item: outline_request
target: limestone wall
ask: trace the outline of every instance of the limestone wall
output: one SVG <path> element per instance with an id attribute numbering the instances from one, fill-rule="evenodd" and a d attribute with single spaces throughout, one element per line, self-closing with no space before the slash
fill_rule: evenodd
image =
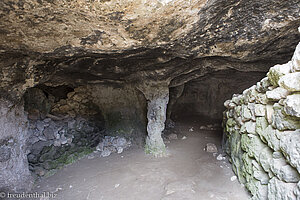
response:
<path id="1" fill-rule="evenodd" d="M 25 102 L 25 109 L 28 113 L 29 122 L 28 133 L 28 140 L 26 144 L 28 148 L 28 155 L 29 167 L 36 175 L 41 176 L 50 175 L 63 166 L 71 163 L 83 156 L 92 152 L 101 140 L 106 141 L 107 135 L 114 136 L 122 136 L 136 144 L 144 144 L 145 132 L 146 115 L 143 108 L 145 101 L 143 94 L 131 87 L 115 88 L 115 87 L 100 85 L 89 85 L 67 90 L 50 89 L 44 86 L 43 90 L 39 88 L 32 88 L 27 91 L 24 96 Z M 101 151 L 104 150 L 102 146 Z"/>
<path id="2" fill-rule="evenodd" d="M 205 118 L 208 118 L 220 120 L 223 118 L 220 114 L 224 109 L 223 102 L 227 99 L 234 93 L 241 92 L 249 86 L 249 84 L 254 84 L 264 76 L 264 73 L 260 72 L 241 72 L 234 70 L 225 70 L 211 73 L 207 75 L 196 79 L 189 82 L 185 84 L 185 88 L 182 95 L 178 99 L 175 106 L 173 107 L 172 116 L 174 120 L 181 117 L 184 118 L 191 115 L 196 116 L 205 116 Z M 170 90 L 171 99 L 172 101 L 172 90 Z"/>
<path id="3" fill-rule="evenodd" d="M 227 100 L 224 104 L 227 109 L 224 113 L 224 119 L 223 123 L 224 131 L 224 148 L 230 157 L 234 171 L 237 175 L 239 180 L 250 192 L 253 196 L 253 199 L 270 199 L 274 200 L 287 199 L 291 200 L 300 198 L 300 96 L 300 42 L 291 61 L 285 64 L 272 67 L 267 74 L 268 75 L 255 85 L 243 91 L 243 93 L 238 95 L 233 95 L 232 100 Z"/>
<path id="4" fill-rule="evenodd" d="M 4 100 L 0 99 L 0 191 L 5 192 L 15 191 L 19 192 L 20 191 L 29 190 L 33 182 L 29 172 L 27 159 L 26 154 L 26 147 L 25 143 L 27 138 L 27 129 L 28 123 L 25 115 L 24 110 L 22 105 L 14 105 Z"/>

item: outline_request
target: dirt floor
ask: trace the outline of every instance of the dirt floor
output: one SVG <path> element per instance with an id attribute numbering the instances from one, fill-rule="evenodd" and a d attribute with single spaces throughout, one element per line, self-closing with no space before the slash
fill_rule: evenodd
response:
<path id="1" fill-rule="evenodd" d="M 64 168 L 52 176 L 44 179 L 38 182 L 33 192 L 55 192 L 56 196 L 55 199 L 64 200 L 206 200 L 210 199 L 219 200 L 240 200 L 249 199 L 249 195 L 237 180 L 230 180 L 235 178 L 230 165 L 227 160 L 217 160 L 216 156 L 203 150 L 207 143 L 215 143 L 220 150 L 221 140 L 221 130 L 217 131 L 200 130 L 200 123 L 177 123 L 175 128 L 171 131 L 178 135 L 178 140 L 171 140 L 167 144 L 167 148 L 170 155 L 166 158 L 154 158 L 144 153 L 143 149 L 133 148 L 127 150 L 120 154 L 114 154 L 104 158 L 99 156 L 84 158 L 77 162 Z M 182 139 L 185 135 L 186 139 Z"/>

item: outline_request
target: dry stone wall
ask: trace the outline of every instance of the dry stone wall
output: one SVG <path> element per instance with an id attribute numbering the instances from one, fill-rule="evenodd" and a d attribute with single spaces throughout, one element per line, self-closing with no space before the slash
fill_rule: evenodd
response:
<path id="1" fill-rule="evenodd" d="M 250 192 L 254 196 L 251 198 L 261 200 L 265 199 L 276 200 L 292 200 L 300 198 L 300 42 L 296 49 L 291 61 L 285 64 L 271 67 L 266 77 L 256 84 L 248 89 L 244 90 L 242 94 L 234 95 L 231 100 L 227 100 L 224 104 L 226 108 L 223 124 L 224 130 L 224 148 L 230 157 L 234 171 L 237 175 L 239 180 Z"/>
<path id="2" fill-rule="evenodd" d="M 121 153 L 125 149 L 131 145 L 131 141 L 135 144 L 144 144 L 145 132 L 145 123 L 146 117 L 142 108 L 145 103 L 141 97 L 144 95 L 131 87 L 118 88 L 100 85 L 89 85 L 75 88 L 63 95 L 58 95 L 52 92 L 48 93 L 51 89 L 43 88 L 32 88 L 27 91 L 24 97 L 25 101 L 25 109 L 28 113 L 29 124 L 28 129 L 28 140 L 27 140 L 29 168 L 35 175 L 42 176 L 47 176 L 52 174 L 58 169 L 67 164 L 72 163 L 78 159 L 96 150 L 101 152 L 101 156 L 107 156 L 113 152 Z M 62 98 L 57 96 L 65 96 Z"/>

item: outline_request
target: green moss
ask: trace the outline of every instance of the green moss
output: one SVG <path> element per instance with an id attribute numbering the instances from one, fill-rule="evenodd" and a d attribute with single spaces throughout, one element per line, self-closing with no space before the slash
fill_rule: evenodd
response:
<path id="1" fill-rule="evenodd" d="M 51 176 L 55 174 L 57 171 L 56 169 L 51 169 L 53 170 L 49 170 L 45 175 L 46 178 Z"/>
<path id="2" fill-rule="evenodd" d="M 155 157 L 162 157 L 166 156 L 166 150 L 165 146 L 159 146 L 155 147 L 149 146 L 147 143 L 145 146 L 145 152 L 146 154 L 150 154 L 154 156 Z"/>
<path id="3" fill-rule="evenodd" d="M 48 163 L 47 162 L 48 167 L 50 170 L 48 173 L 52 170 L 56 169 L 60 169 L 66 165 L 71 164 L 84 157 L 84 156 L 89 154 L 93 152 L 94 148 L 86 147 L 80 147 L 75 150 L 77 150 L 76 152 L 73 152 L 75 149 L 68 151 L 64 152 L 58 159 L 47 161 Z"/>

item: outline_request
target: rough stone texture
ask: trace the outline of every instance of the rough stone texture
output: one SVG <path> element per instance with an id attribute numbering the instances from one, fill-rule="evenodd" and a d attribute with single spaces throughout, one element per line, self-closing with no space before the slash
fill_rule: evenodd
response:
<path id="1" fill-rule="evenodd" d="M 295 72 L 293 73 L 287 74 L 281 77 L 279 80 L 278 84 L 282 87 L 288 90 L 289 91 L 295 92 L 300 91 L 300 72 Z"/>
<path id="2" fill-rule="evenodd" d="M 29 171 L 27 157 L 26 147 L 27 133 L 27 129 L 28 123 L 25 115 L 23 106 L 19 105 L 14 105 L 4 100 L 0 99 L 0 170 L 0 190 L 8 192 L 11 191 L 19 192 L 17 191 L 29 190 L 33 182 Z"/>
<path id="3" fill-rule="evenodd" d="M 92 101 L 100 110 L 105 122 L 106 134 L 109 135 L 119 135 L 132 140 L 133 143 L 142 146 L 144 145 L 146 134 L 146 124 L 147 104 L 146 99 L 142 92 L 130 85 L 117 87 L 117 88 L 107 85 L 106 86 L 100 85 L 92 85 L 87 87 L 86 91 L 90 91 L 90 97 Z"/>
<path id="4" fill-rule="evenodd" d="M 146 144 L 145 149 L 146 153 L 150 153 L 156 157 L 161 157 L 166 156 L 166 149 L 161 134 L 165 127 L 165 123 L 167 115 L 167 106 L 169 99 L 169 88 L 163 83 L 159 84 L 154 84 L 144 85 L 140 86 L 140 90 L 144 93 L 145 96 L 148 101 L 147 116 L 148 122 L 147 127 L 147 131 L 148 135 L 146 139 Z"/>
<path id="5" fill-rule="evenodd" d="M 267 98 L 274 101 L 279 101 L 281 99 L 286 98 L 286 97 L 289 93 L 289 91 L 284 88 L 280 87 L 275 88 L 274 90 L 268 91 L 266 93 Z"/>
<path id="6" fill-rule="evenodd" d="M 85 83 L 107 83 L 122 84 L 150 80 L 171 80 L 170 86 L 177 86 L 213 71 L 225 69 L 235 69 L 241 71 L 265 71 L 276 63 L 283 63 L 287 61 L 287 55 L 291 56 L 296 45 L 299 34 L 297 30 L 299 22 L 299 6 L 297 0 L 281 1 L 256 0 L 251 2 L 243 0 L 235 1 L 196 0 L 188 2 L 181 0 L 175 0 L 167 3 L 157 0 L 153 1 L 129 0 L 122 1 L 56 0 L 51 1 L 21 0 L 13 1 L 5 0 L 0 3 L 0 30 L 1 85 L 1 96 L 13 101 L 21 98 L 26 89 L 42 83 L 50 85 L 81 85 Z"/>
<path id="7" fill-rule="evenodd" d="M 278 86 L 278 82 L 280 78 L 286 74 L 290 73 L 291 69 L 291 62 L 288 62 L 288 63 L 281 65 L 275 65 L 275 66 L 270 68 L 269 72 L 267 73 L 268 79 L 272 85 L 277 86 Z"/>
<path id="8" fill-rule="evenodd" d="M 41 141 L 43 147 L 50 139 L 56 147 L 67 145 L 70 140 L 66 135 L 60 140 L 53 138 L 52 131 L 57 132 L 53 125 L 47 125 L 68 115 L 67 119 L 73 119 L 79 116 L 87 117 L 93 115 L 104 118 L 105 125 L 111 133 L 122 132 L 143 135 L 142 124 L 147 122 L 139 116 L 146 116 L 146 109 L 124 116 L 126 108 L 136 110 L 146 107 L 146 102 L 135 90 L 141 85 L 146 85 L 153 82 L 164 86 L 164 92 L 156 98 L 148 97 L 148 92 L 142 91 L 148 101 L 148 144 L 164 149 L 160 134 L 164 127 L 168 87 L 176 87 L 203 76 L 219 71 L 227 70 L 258 73 L 265 72 L 276 63 L 284 63 L 291 57 L 299 35 L 297 29 L 300 21 L 298 0 L 283 1 L 255 0 L 251 1 L 241 0 L 236 1 L 230 0 L 193 0 L 189 1 L 181 0 L 166 1 L 160 0 L 117 0 L 113 1 L 105 0 L 94 1 L 90 0 L 2 0 L 0 6 L 0 98 L 17 105 L 29 88 L 51 89 L 56 95 L 49 95 L 46 90 L 49 101 L 39 101 L 37 106 L 28 111 L 28 119 L 37 121 L 33 125 L 37 135 L 32 141 Z M 266 95 L 258 92 L 267 90 L 268 81 L 264 80 L 259 84 L 260 90 L 250 89 L 241 101 L 267 105 Z M 249 86 L 240 80 L 220 82 L 212 85 L 211 90 L 222 91 L 221 87 L 229 82 L 233 85 L 242 85 L 241 90 Z M 213 110 L 198 111 L 215 117 L 221 109 L 221 103 L 217 105 L 203 106 Z M 75 91 L 76 87 L 98 85 L 97 91 Z M 86 93 L 95 97 L 98 103 L 90 104 L 89 98 L 76 93 Z M 295 53 L 292 62 L 297 64 L 291 70 L 298 70 L 299 53 Z M 4 161 L 9 157 L 6 147 L 0 150 Z M 54 106 L 50 121 L 40 122 L 46 119 L 51 106 Z M 61 98 L 57 87 L 65 88 L 67 92 Z M 239 163 L 240 148 L 234 150 L 236 157 L 235 162 Z M 208 100 L 218 93 L 207 92 Z M 92 113 L 93 108 L 100 110 L 103 114 Z M 250 107 L 251 121 L 256 120 Z M 237 133 L 231 140 L 240 141 Z M 127 124 L 130 118 L 136 120 L 133 124 Z M 35 94 L 42 97 L 42 93 L 37 90 Z M 104 105 L 104 99 L 113 105 Z M 124 104 L 124 109 L 120 111 L 117 108 Z M 151 94 L 160 93 L 153 88 Z M 258 186 L 252 188 L 256 191 L 261 191 Z M 229 107 L 235 107 L 236 103 L 231 103 Z M 102 93 L 98 90 L 107 87 Z M 73 94 L 68 88 L 74 88 Z M 96 93 L 100 93 L 105 96 L 97 96 Z M 25 152 L 21 157 L 27 157 Z M 232 92 L 228 90 L 224 95 Z M 116 97 L 116 103 L 112 103 Z M 238 123 L 242 121 L 240 116 Z M 265 195 L 261 192 L 256 194 Z M 133 126 L 135 131 L 131 132 Z"/>
<path id="9" fill-rule="evenodd" d="M 43 86 L 36 88 L 28 89 L 24 96 L 25 102 L 25 109 L 29 114 L 30 124 L 28 133 L 29 137 L 27 144 L 29 153 L 28 157 L 30 168 L 36 175 L 41 176 L 47 175 L 55 170 L 73 162 L 85 155 L 93 151 L 95 147 L 105 135 L 125 137 L 129 141 L 140 146 L 144 144 L 146 133 L 145 127 L 146 109 L 146 100 L 142 93 L 136 89 L 131 87 L 119 88 L 94 84 L 96 85 L 83 86 L 75 88 L 67 88 L 62 86 L 55 88 Z M 107 148 L 101 153 L 108 156 L 108 152 L 123 151 L 124 146 L 117 146 L 117 150 L 112 148 Z"/>
<path id="10" fill-rule="evenodd" d="M 300 94 L 295 94 L 287 96 L 286 100 L 284 102 L 284 112 L 289 115 L 292 116 L 294 116 L 300 118 Z"/>
<path id="11" fill-rule="evenodd" d="M 215 72 L 196 79 L 189 82 L 185 84 L 185 88 L 182 94 L 178 99 L 173 109 L 171 118 L 176 119 L 180 118 L 184 118 L 187 116 L 193 116 L 197 117 L 201 116 L 205 116 L 206 120 L 208 118 L 215 120 L 221 120 L 222 116 L 220 113 L 222 113 L 224 109 L 223 106 L 223 102 L 231 96 L 235 92 L 241 92 L 245 89 L 251 84 L 254 84 L 255 82 L 263 77 L 265 73 L 255 72 L 244 73 L 231 70 L 222 70 L 224 71 Z M 170 90 L 170 95 L 172 95 L 172 90 Z M 172 96 L 170 96 L 170 101 L 172 100 Z"/>
<path id="12" fill-rule="evenodd" d="M 289 77 L 288 88 L 294 88 L 298 87 L 297 73 L 292 61 L 285 65 L 277 65 L 271 68 L 268 74 L 268 80 L 271 82 L 267 89 L 262 89 L 262 85 L 265 85 L 265 79 L 243 92 L 243 95 L 233 95 L 232 99 L 223 103 L 227 109 L 224 113 L 224 143 L 223 147 L 230 156 L 234 171 L 237 175 L 240 182 L 243 183 L 253 196 L 252 199 L 294 200 L 299 199 L 300 169 L 299 157 L 300 153 L 299 138 L 300 131 L 299 110 L 299 95 L 296 90 L 289 89 L 289 92 L 281 87 L 285 76 Z M 266 93 L 268 100 L 266 104 L 258 102 L 256 96 Z M 299 52 L 300 42 L 294 55 L 298 55 Z M 243 120 L 239 119 L 242 114 Z M 253 112 L 253 104 L 255 113 Z"/>

